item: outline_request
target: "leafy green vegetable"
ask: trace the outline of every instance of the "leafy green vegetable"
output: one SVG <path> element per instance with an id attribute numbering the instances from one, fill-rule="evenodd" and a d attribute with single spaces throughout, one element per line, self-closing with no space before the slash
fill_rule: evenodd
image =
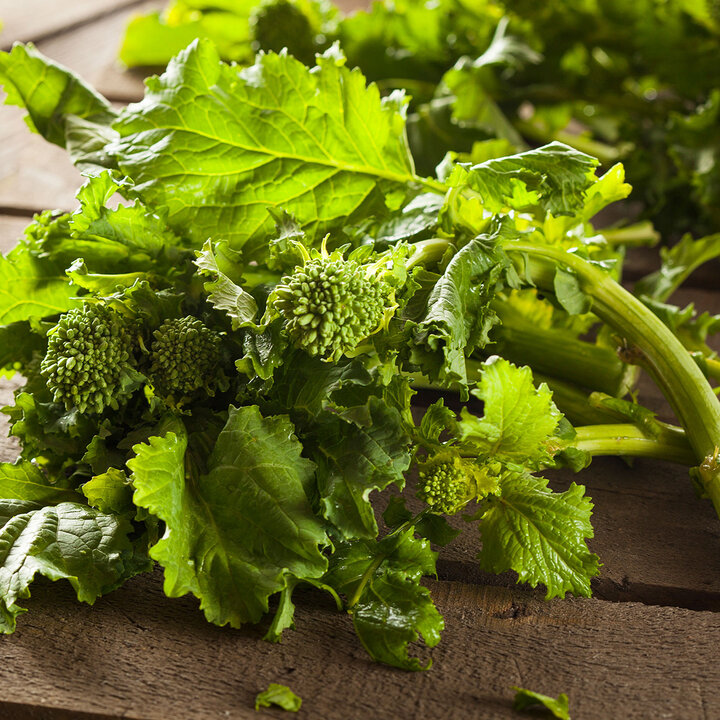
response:
<path id="1" fill-rule="evenodd" d="M 512 688 L 516 693 L 513 705 L 514 710 L 523 711 L 534 706 L 540 705 L 548 710 L 552 715 L 559 720 L 570 720 L 569 709 L 569 701 L 568 696 L 563 692 L 556 698 L 525 689 L 514 686 Z"/>
<path id="2" fill-rule="evenodd" d="M 0 594 L 9 631 L 34 572 L 71 579 L 83 599 L 93 599 L 156 561 L 164 568 L 166 595 L 194 594 L 209 621 L 235 627 L 268 617 L 265 638 L 277 643 L 294 622 L 294 592 L 303 583 L 327 592 L 351 614 L 358 637 L 374 659 L 408 670 L 430 667 L 430 656 L 415 657 L 412 642 L 436 646 L 444 624 L 422 579 L 436 574 L 433 549 L 458 535 L 445 518 L 465 511 L 482 536 L 481 566 L 546 588 L 548 597 L 588 594 L 600 563 L 588 547 L 592 504 L 580 484 L 555 494 L 535 471 L 563 465 L 579 470 L 599 454 L 651 456 L 694 466 L 699 488 L 720 508 L 720 405 L 709 382 L 718 361 L 707 344 L 717 319 L 658 301 L 715 248 L 710 238 L 670 253 L 653 298 L 638 299 L 619 286 L 624 243 L 654 236 L 645 225 L 597 230 L 595 214 L 630 191 L 621 164 L 597 177 L 598 160 L 559 141 L 532 150 L 518 145 L 542 121 L 554 137 L 575 114 L 571 95 L 552 110 L 532 93 L 537 115 L 523 120 L 511 93 L 550 59 L 572 75 L 585 60 L 577 53 L 560 60 L 528 33 L 547 18 L 536 11 L 528 28 L 499 5 L 403 0 L 393 14 L 383 2 L 337 25 L 335 12 L 314 0 L 266 0 L 257 6 L 179 2 L 143 30 L 181 38 L 191 24 L 203 38 L 181 51 L 162 76 L 149 79 L 145 99 L 117 112 L 69 73 L 28 47 L 0 56 L 0 78 L 45 138 L 64 146 L 86 176 L 75 213 L 40 213 L 17 248 L 1 259 L 0 368 L 26 378 L 7 414 L 23 460 L 0 467 L 2 533 L 17 532 L 0 562 Z M 276 43 L 264 22 L 286 12 L 288 23 L 308 21 L 312 32 L 296 38 L 303 55 L 323 47 L 312 69 L 287 53 L 250 54 L 251 43 Z M 649 411 L 622 398 L 637 377 L 627 362 L 643 362 L 665 394 L 682 428 L 661 424 Z M 459 390 L 460 412 L 436 402 L 419 421 L 412 407 L 416 387 Z M 213 23 L 227 21 L 225 40 L 234 38 L 232 17 L 246 32 L 235 48 L 239 65 L 223 64 L 229 45 L 212 46 Z M 421 177 L 429 159 L 407 140 L 418 135 L 445 153 L 435 178 Z M 558 398 L 576 414 L 594 424 L 574 428 L 561 413 Z M 104 549 L 90 567 L 79 543 Z M 369 85 L 356 64 L 360 58 L 382 85 Z M 382 533 L 375 513 L 391 494 Z M 579 136 L 576 144 L 602 150 L 596 137 Z M 49 531 L 62 521 L 72 528 L 59 540 Z M 411 493 L 423 504 L 414 516 L 405 505 Z M 393 87 L 418 91 L 412 103 Z M 570 12 L 561 27 L 577 30 Z M 350 59 L 331 40 L 338 35 Z"/>
<path id="3" fill-rule="evenodd" d="M 301 709 L 302 699 L 294 693 L 286 686 L 275 683 L 270 683 L 265 691 L 258 693 L 255 700 L 255 710 L 259 710 L 262 707 L 269 707 L 275 705 L 287 711 L 293 712 L 297 712 Z"/>
<path id="4" fill-rule="evenodd" d="M 101 595 L 118 586 L 128 577 L 125 562 L 132 550 L 128 535 L 132 528 L 126 518 L 114 515 L 106 515 L 73 502 L 61 502 L 57 505 L 44 507 L 27 501 L 19 508 L 16 500 L 0 500 L 0 514 L 4 521 L 0 533 L 0 632 L 14 632 L 17 615 L 25 611 L 16 602 L 30 595 L 29 586 L 38 572 L 52 580 L 67 579 L 76 591 L 79 600 L 91 604 Z"/>
<path id="5" fill-rule="evenodd" d="M 361 642 L 374 659 L 408 670 L 428 669 L 432 660 L 422 664 L 418 658 L 408 656 L 408 645 L 422 637 L 427 647 L 434 647 L 440 640 L 440 634 L 444 626 L 443 620 L 431 600 L 429 590 L 418 583 L 422 575 L 435 575 L 435 556 L 427 540 L 414 538 L 411 528 L 377 541 L 361 540 L 344 544 L 336 550 L 329 571 L 323 580 L 347 597 L 347 606 Z"/>
<path id="6" fill-rule="evenodd" d="M 263 418 L 257 407 L 229 408 L 228 419 L 208 459 L 206 474 L 186 465 L 187 436 L 182 424 L 173 424 L 176 430 L 134 447 L 137 456 L 128 462 L 135 488 L 134 502 L 166 522 L 166 534 L 151 550 L 151 556 L 165 568 L 165 593 L 174 598 L 191 592 L 199 598 L 207 619 L 217 624 L 238 627 L 245 622 L 257 622 L 268 609 L 268 597 L 284 589 L 290 576 L 318 579 L 325 571 L 327 563 L 320 550 L 328 543 L 320 522 L 314 517 L 307 499 L 314 465 L 300 456 L 301 446 L 293 435 L 293 425 L 284 417 Z"/>
<path id="7" fill-rule="evenodd" d="M 127 191 L 148 204 L 167 207 L 170 226 L 185 230 L 197 244 L 214 234 L 220 216 L 223 220 L 223 237 L 250 259 L 264 252 L 264 236 L 274 228 L 267 207 L 280 207 L 292 213 L 304 228 L 319 236 L 359 213 L 384 206 L 383 193 L 403 190 L 415 178 L 403 131 L 404 102 L 398 97 L 381 99 L 377 89 L 366 89 L 363 75 L 344 67 L 345 60 L 334 50 L 318 58 L 318 72 L 311 73 L 290 55 L 259 55 L 254 66 L 244 70 L 222 64 L 212 43 L 200 40 L 179 54 L 162 77 L 151 80 L 143 103 L 125 109 L 114 127 L 120 138 L 107 149 L 123 172 L 136 183 Z M 286 180 L 277 183 L 279 172 Z"/>
<path id="8" fill-rule="evenodd" d="M 489 498 L 482 514 L 480 527 L 483 544 L 479 561 L 484 569 L 497 573 L 512 569 L 518 573 L 519 580 L 534 587 L 540 582 L 547 586 L 546 599 L 562 595 L 569 591 L 578 596 L 591 596 L 590 579 L 599 573 L 598 557 L 587 549 L 585 539 L 594 536 L 590 521 L 592 502 L 584 496 L 584 487 L 573 484 L 564 493 L 554 493 L 548 489 L 546 480 L 521 473 L 509 473 L 501 478 L 499 494 Z"/>

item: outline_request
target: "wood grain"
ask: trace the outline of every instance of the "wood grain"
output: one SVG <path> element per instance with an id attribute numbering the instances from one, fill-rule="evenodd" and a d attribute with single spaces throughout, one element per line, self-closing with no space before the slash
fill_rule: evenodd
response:
<path id="1" fill-rule="evenodd" d="M 17 241 L 23 234 L 25 228 L 31 221 L 30 217 L 4 215 L 0 214 L 0 252 L 5 253 L 14 247 Z"/>
<path id="2" fill-rule="evenodd" d="M 220 718 L 280 717 L 278 711 L 252 711 L 253 696 L 273 681 L 288 685 L 303 698 L 303 715 L 318 720 L 425 718 L 512 718 L 510 685 L 520 685 L 551 694 L 569 692 L 574 717 L 586 720 L 616 718 L 671 718 L 677 720 L 720 717 L 720 712 L 708 694 L 720 679 L 716 648 L 720 637 L 720 614 L 590 600 L 543 603 L 522 592 L 454 583 L 431 583 L 431 589 L 447 624 L 441 644 L 430 653 L 435 663 L 430 672 L 411 674 L 372 664 L 354 636 L 350 620 L 316 591 L 298 594 L 297 630 L 287 632 L 281 645 L 270 645 L 260 640 L 260 631 L 221 629 L 207 624 L 191 598 L 169 600 L 163 596 L 158 574 L 137 578 L 91 607 L 76 604 L 66 584 L 39 583 L 15 634 L 1 639 L 3 701 L 47 709 L 41 717 L 56 718 L 53 708 L 128 718 L 190 720 Z"/>
<path id="3" fill-rule="evenodd" d="M 93 20 L 123 8 L 138 4 L 139 0 L 68 0 L 50 5 L 46 0 L 0 0 L 0 18 L 2 22 L 2 31 L 0 31 L 0 47 L 5 50 L 15 42 L 37 41 L 50 36 L 65 33 Z"/>

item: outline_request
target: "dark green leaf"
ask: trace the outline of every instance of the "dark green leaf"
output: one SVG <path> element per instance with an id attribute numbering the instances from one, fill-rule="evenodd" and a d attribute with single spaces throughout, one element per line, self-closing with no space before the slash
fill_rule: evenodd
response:
<path id="1" fill-rule="evenodd" d="M 434 647 L 438 642 L 445 623 L 432 602 L 428 589 L 419 584 L 423 575 L 435 575 L 435 555 L 426 539 L 415 539 L 412 528 L 401 533 L 388 536 L 379 542 L 364 540 L 341 544 L 337 548 L 325 581 L 348 598 L 348 609 L 352 616 L 356 631 L 362 643 L 373 659 L 407 670 L 422 670 L 430 667 L 431 659 L 423 665 L 418 658 L 408 656 L 408 645 L 422 637 L 428 647 Z"/>
<path id="2" fill-rule="evenodd" d="M 364 426 L 329 411 L 322 412 L 308 433 L 313 442 L 307 448 L 317 464 L 318 487 L 323 514 L 338 530 L 344 538 L 375 537 L 378 531 L 375 515 L 369 499 L 372 491 L 386 489 L 391 483 L 401 488 L 405 482 L 403 474 L 410 464 L 410 456 L 408 452 L 409 439 L 399 412 L 376 397 L 370 397 L 366 409 L 368 424 Z"/>
<path id="3" fill-rule="evenodd" d="M 135 488 L 134 504 L 145 507 L 165 522 L 167 529 L 165 535 L 149 552 L 165 569 L 165 593 L 175 598 L 190 592 L 197 596 L 209 622 L 237 627 L 246 622 L 257 622 L 268 609 L 268 597 L 288 587 L 288 576 L 318 578 L 324 573 L 327 563 L 320 549 L 328 542 L 319 521 L 313 514 L 307 498 L 313 483 L 313 464 L 300 456 L 302 449 L 286 416 L 262 418 L 257 407 L 230 408 L 227 422 L 207 460 L 208 472 L 201 476 L 186 470 L 185 454 L 187 439 L 181 424 L 163 437 L 151 437 L 148 444 L 135 445 L 136 457 L 128 462 Z"/>
<path id="4" fill-rule="evenodd" d="M 128 520 L 120 516 L 103 514 L 93 509 L 74 503 L 65 502 L 52 506 L 12 515 L 0 530 L 0 632 L 14 632 L 17 615 L 24 610 L 16 604 L 18 600 L 29 597 L 29 586 L 37 572 L 52 580 L 67 579 L 76 591 L 78 599 L 91 604 L 101 595 L 117 587 L 129 576 L 123 560 L 132 557 L 132 546 L 127 536 L 133 529 Z M 0 517 L 15 511 L 4 508 L 8 501 L 0 501 Z M 9 501 L 12 506 L 18 501 Z"/>

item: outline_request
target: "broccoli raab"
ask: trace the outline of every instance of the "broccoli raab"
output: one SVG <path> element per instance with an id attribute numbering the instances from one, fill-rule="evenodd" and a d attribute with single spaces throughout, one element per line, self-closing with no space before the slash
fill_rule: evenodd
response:
<path id="1" fill-rule="evenodd" d="M 436 548 L 455 536 L 444 516 L 462 513 L 482 538 L 481 567 L 492 572 L 515 571 L 520 581 L 545 587 L 547 596 L 588 595 L 600 561 L 590 548 L 592 503 L 580 484 L 554 493 L 541 473 L 563 465 L 579 472 L 598 454 L 654 457 L 692 466 L 697 485 L 720 512 L 720 404 L 709 381 L 716 358 L 706 341 L 717 322 L 672 308 L 667 297 L 694 267 L 717 253 L 711 237 L 666 253 L 664 269 L 641 284 L 644 296 L 632 296 L 617 283 L 626 235 L 594 224 L 599 211 L 630 193 L 621 164 L 599 175 L 595 158 L 557 142 L 513 155 L 503 143 L 478 149 L 473 158 L 450 153 L 432 178 L 418 173 L 407 139 L 407 98 L 397 92 L 384 97 L 334 46 L 318 57 L 312 71 L 287 53 L 261 53 L 250 68 L 224 64 L 212 42 L 200 39 L 181 52 L 162 76 L 149 82 L 145 100 L 119 111 L 75 76 L 25 45 L 0 56 L 0 78 L 12 102 L 26 106 L 35 129 L 67 151 L 87 175 L 74 213 L 39 215 L 0 266 L 13 291 L 0 296 L 0 367 L 26 377 L 6 413 L 24 452 L 18 464 L 0 464 L 0 540 L 19 559 L 40 551 L 32 530 L 59 519 L 89 544 L 102 542 L 107 565 L 91 567 L 77 545 L 63 543 L 39 566 L 53 578 L 71 576 L 80 599 L 89 601 L 156 563 L 163 567 L 168 596 L 196 595 L 209 622 L 236 627 L 260 621 L 279 600 L 265 637 L 275 642 L 293 622 L 293 591 L 303 583 L 328 592 L 350 613 L 363 645 L 374 659 L 407 669 L 426 668 L 409 650 L 420 635 L 430 648 L 439 642 L 444 623 L 421 579 L 435 573 Z M 637 367 L 645 368 L 664 392 L 682 427 L 668 426 L 631 399 Z M 11 632 L 32 578 L 9 582 L 0 571 L 0 629 Z M 418 421 L 411 411 L 412 395 L 424 386 L 453 393 L 462 405 L 459 414 L 437 400 Z M 372 501 L 392 487 L 401 494 L 388 502 L 383 536 Z M 21 537 L 11 534 L 12 523 L 30 527 Z M 108 202 L 116 192 L 129 201 L 116 207 Z M 33 90 L 43 77 L 42 103 Z"/>
<path id="2" fill-rule="evenodd" d="M 150 364 L 149 375 L 152 382 L 160 393 L 180 396 L 189 395 L 203 387 L 207 388 L 213 385 L 218 373 L 221 360 L 221 346 L 219 334 L 205 325 L 201 320 L 191 316 L 165 320 L 161 326 L 153 332 L 153 340 L 150 350 Z"/>
<path id="3" fill-rule="evenodd" d="M 123 379 L 133 372 L 135 364 L 134 355 L 136 342 L 129 325 L 124 318 L 101 305 L 91 305 L 80 309 L 71 310 L 60 318 L 58 324 L 48 332 L 48 348 L 40 366 L 40 371 L 46 380 L 55 402 L 62 403 L 68 410 L 76 408 L 82 413 L 88 412 L 101 413 L 107 406 L 116 410 L 123 393 Z"/>
<path id="4" fill-rule="evenodd" d="M 323 249 L 313 257 L 304 250 L 304 265 L 295 269 L 291 275 L 284 276 L 274 290 L 269 301 L 285 318 L 284 328 L 294 344 L 311 355 L 334 361 L 351 352 L 372 334 L 382 329 L 395 309 L 393 288 L 378 275 L 379 268 L 361 264 L 351 259 L 344 259 L 338 251 L 328 254 L 323 243 Z"/>

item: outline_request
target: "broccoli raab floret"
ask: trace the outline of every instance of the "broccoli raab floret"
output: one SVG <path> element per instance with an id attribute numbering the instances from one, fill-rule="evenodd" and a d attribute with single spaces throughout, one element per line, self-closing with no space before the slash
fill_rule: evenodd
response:
<path id="1" fill-rule="evenodd" d="M 76 408 L 82 413 L 89 412 L 100 413 L 107 407 L 118 408 L 117 399 L 122 396 L 122 377 L 132 371 L 134 363 L 133 350 L 135 343 L 130 325 L 122 316 L 102 305 L 86 305 L 81 309 L 73 309 L 62 316 L 56 326 L 49 331 L 47 352 L 39 367 L 56 402 L 63 403 L 68 410 Z"/>
<path id="2" fill-rule="evenodd" d="M 155 387 L 161 394 L 177 396 L 189 395 L 203 387 L 211 387 L 221 358 L 221 345 L 220 336 L 198 319 L 191 316 L 181 318 L 166 320 L 153 334 L 154 340 L 151 346 L 151 365 L 149 373 Z"/>
<path id="3" fill-rule="evenodd" d="M 308 16 L 298 4 L 289 0 L 266 0 L 255 8 L 250 19 L 250 27 L 256 50 L 279 52 L 286 47 L 290 54 L 306 64 L 312 63 L 319 48 L 316 42 L 316 33 Z"/>
<path id="4" fill-rule="evenodd" d="M 457 513 L 471 500 L 477 496 L 477 471 L 473 462 L 464 460 L 459 456 L 452 453 L 442 453 L 419 465 L 418 497 L 430 506 L 434 512 L 451 515 Z"/>
<path id="5" fill-rule="evenodd" d="M 283 277 L 273 294 L 274 307 L 284 316 L 286 330 L 294 344 L 311 355 L 334 361 L 353 350 L 364 340 L 382 327 L 388 314 L 394 307 L 393 287 L 376 274 L 377 266 L 361 264 L 351 259 L 344 259 L 338 251 L 328 254 L 324 249 L 314 257 L 308 256 L 303 267 L 298 267 L 292 275 Z"/>

